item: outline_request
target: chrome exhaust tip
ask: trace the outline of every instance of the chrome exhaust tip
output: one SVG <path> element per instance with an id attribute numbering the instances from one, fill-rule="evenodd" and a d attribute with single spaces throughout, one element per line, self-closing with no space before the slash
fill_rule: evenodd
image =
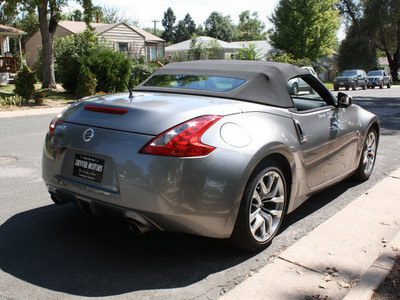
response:
<path id="1" fill-rule="evenodd" d="M 128 227 L 132 233 L 136 234 L 137 235 L 141 235 L 151 230 L 149 228 L 141 223 L 134 220 L 128 220 L 127 223 Z"/>

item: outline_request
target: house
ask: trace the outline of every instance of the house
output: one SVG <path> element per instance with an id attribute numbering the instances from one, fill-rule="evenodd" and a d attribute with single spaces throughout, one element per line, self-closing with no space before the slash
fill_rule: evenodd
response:
<path id="1" fill-rule="evenodd" d="M 258 56 L 260 60 L 266 60 L 266 57 L 269 51 L 273 49 L 271 45 L 265 40 L 259 40 L 257 41 L 246 41 L 232 42 L 231 44 L 239 47 L 240 48 L 244 48 L 248 47 L 249 44 L 253 44 L 254 45 L 257 52 L 258 52 Z"/>
<path id="2" fill-rule="evenodd" d="M 216 59 L 231 59 L 233 54 L 237 51 L 240 47 L 227 42 L 210 37 L 206 36 L 198 36 L 196 45 L 202 44 L 205 48 L 212 48 L 212 43 L 217 42 L 218 46 L 216 55 Z M 190 49 L 191 43 L 191 39 L 175 44 L 169 46 L 165 48 L 165 55 L 168 60 L 183 61 L 187 60 L 187 54 Z"/>
<path id="3" fill-rule="evenodd" d="M 135 26 L 128 25 L 124 23 L 104 24 L 106 23 L 91 23 L 90 25 L 92 26 L 100 39 L 107 43 L 109 43 L 113 46 L 114 50 L 126 53 L 129 57 L 145 56 L 148 61 L 157 61 L 159 57 L 164 58 L 165 41 L 162 39 Z M 42 44 L 40 31 L 38 31 L 29 38 L 25 44 L 25 50 L 27 57 L 27 64 L 32 67 L 39 58 L 39 48 Z M 82 22 L 66 21 L 59 21 L 55 34 L 59 38 L 82 32 L 87 28 L 86 23 Z"/>
<path id="4" fill-rule="evenodd" d="M 313 63 L 313 66 L 318 75 L 319 79 L 322 81 L 333 81 L 333 79 L 339 75 L 339 71 L 338 64 L 339 53 L 335 51 L 333 51 L 332 55 L 328 57 L 321 58 L 318 63 Z"/>

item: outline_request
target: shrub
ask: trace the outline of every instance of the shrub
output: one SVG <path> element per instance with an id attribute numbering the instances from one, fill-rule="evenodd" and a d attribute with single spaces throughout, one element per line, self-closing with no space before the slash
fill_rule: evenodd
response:
<path id="1" fill-rule="evenodd" d="M 20 96 L 26 99 L 27 100 L 31 99 L 32 95 L 35 90 L 35 86 L 34 85 L 37 81 L 37 79 L 34 72 L 29 69 L 29 67 L 25 66 L 24 66 L 22 70 L 16 75 L 15 80 L 15 93 Z"/>
<path id="2" fill-rule="evenodd" d="M 133 60 L 133 65 L 131 70 L 130 79 L 130 83 L 129 83 L 132 88 L 136 86 L 148 78 L 154 70 L 158 68 L 159 67 L 155 64 L 147 64 L 144 57 L 140 57 Z"/>
<path id="3" fill-rule="evenodd" d="M 242 47 L 238 49 L 237 53 L 234 54 L 235 59 L 240 60 L 259 60 L 260 56 L 260 50 L 258 49 L 257 48 L 255 44 L 253 43 L 248 42 L 247 45 Z"/>
<path id="4" fill-rule="evenodd" d="M 97 85 L 97 81 L 95 75 L 84 65 L 82 65 L 79 72 L 77 86 L 74 94 L 80 98 L 87 96 L 93 95 L 95 91 Z"/>
<path id="5" fill-rule="evenodd" d="M 83 57 L 89 56 L 94 52 L 99 51 L 107 46 L 100 43 L 95 32 L 86 29 L 84 32 L 58 39 L 55 40 L 54 45 L 54 52 L 55 68 L 56 80 L 62 84 L 63 88 L 71 92 L 75 92 L 78 82 L 78 75 L 82 64 L 81 59 Z"/>
<path id="6" fill-rule="evenodd" d="M 132 60 L 126 57 L 126 55 L 110 49 L 100 49 L 102 50 L 91 53 L 88 57 L 82 57 L 81 62 L 86 65 L 95 76 L 97 81 L 96 91 L 101 91 L 107 93 L 124 91 L 127 89 L 124 81 L 128 82 L 132 64 Z M 121 71 L 122 77 L 120 74 Z"/>

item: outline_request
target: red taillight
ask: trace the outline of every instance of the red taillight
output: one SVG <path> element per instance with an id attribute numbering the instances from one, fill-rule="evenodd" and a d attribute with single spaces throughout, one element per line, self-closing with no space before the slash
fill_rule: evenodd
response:
<path id="1" fill-rule="evenodd" d="M 59 120 L 59 119 L 61 115 L 62 114 L 60 114 L 55 117 L 54 117 L 49 126 L 49 133 L 52 135 L 54 135 L 55 128 L 57 123 L 63 121 Z"/>
<path id="2" fill-rule="evenodd" d="M 141 153 L 165 156 L 184 157 L 204 156 L 212 152 L 216 148 L 204 144 L 200 141 L 201 137 L 209 127 L 210 127 L 223 117 L 219 116 L 202 116 L 178 125 L 154 138 L 139 151 Z"/>
<path id="3" fill-rule="evenodd" d="M 84 105 L 84 110 L 88 111 L 104 113 L 121 115 L 125 114 L 129 111 L 126 109 L 115 108 L 98 106 L 88 105 Z"/>

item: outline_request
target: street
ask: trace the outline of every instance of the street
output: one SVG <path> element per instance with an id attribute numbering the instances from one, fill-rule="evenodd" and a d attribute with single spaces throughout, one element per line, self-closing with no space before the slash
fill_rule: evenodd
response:
<path id="1" fill-rule="evenodd" d="M 343 91 L 353 96 L 354 102 L 378 115 L 381 121 L 381 133 L 376 164 L 373 174 L 369 181 L 361 184 L 349 179 L 329 189 L 315 195 L 291 214 L 285 217 L 281 231 L 270 246 L 261 253 L 247 254 L 233 248 L 224 241 L 181 234 L 153 232 L 140 236 L 132 235 L 126 225 L 120 221 L 84 215 L 75 204 L 60 206 L 53 204 L 41 178 L 41 159 L 44 137 L 53 115 L 44 115 L 0 119 L 0 164 L 0 299 L 76 299 L 84 297 L 106 297 L 110 299 L 216 299 L 242 281 L 251 273 L 269 263 L 271 257 L 294 243 L 342 209 L 400 166 L 400 87 L 394 86 L 390 89 Z"/>

